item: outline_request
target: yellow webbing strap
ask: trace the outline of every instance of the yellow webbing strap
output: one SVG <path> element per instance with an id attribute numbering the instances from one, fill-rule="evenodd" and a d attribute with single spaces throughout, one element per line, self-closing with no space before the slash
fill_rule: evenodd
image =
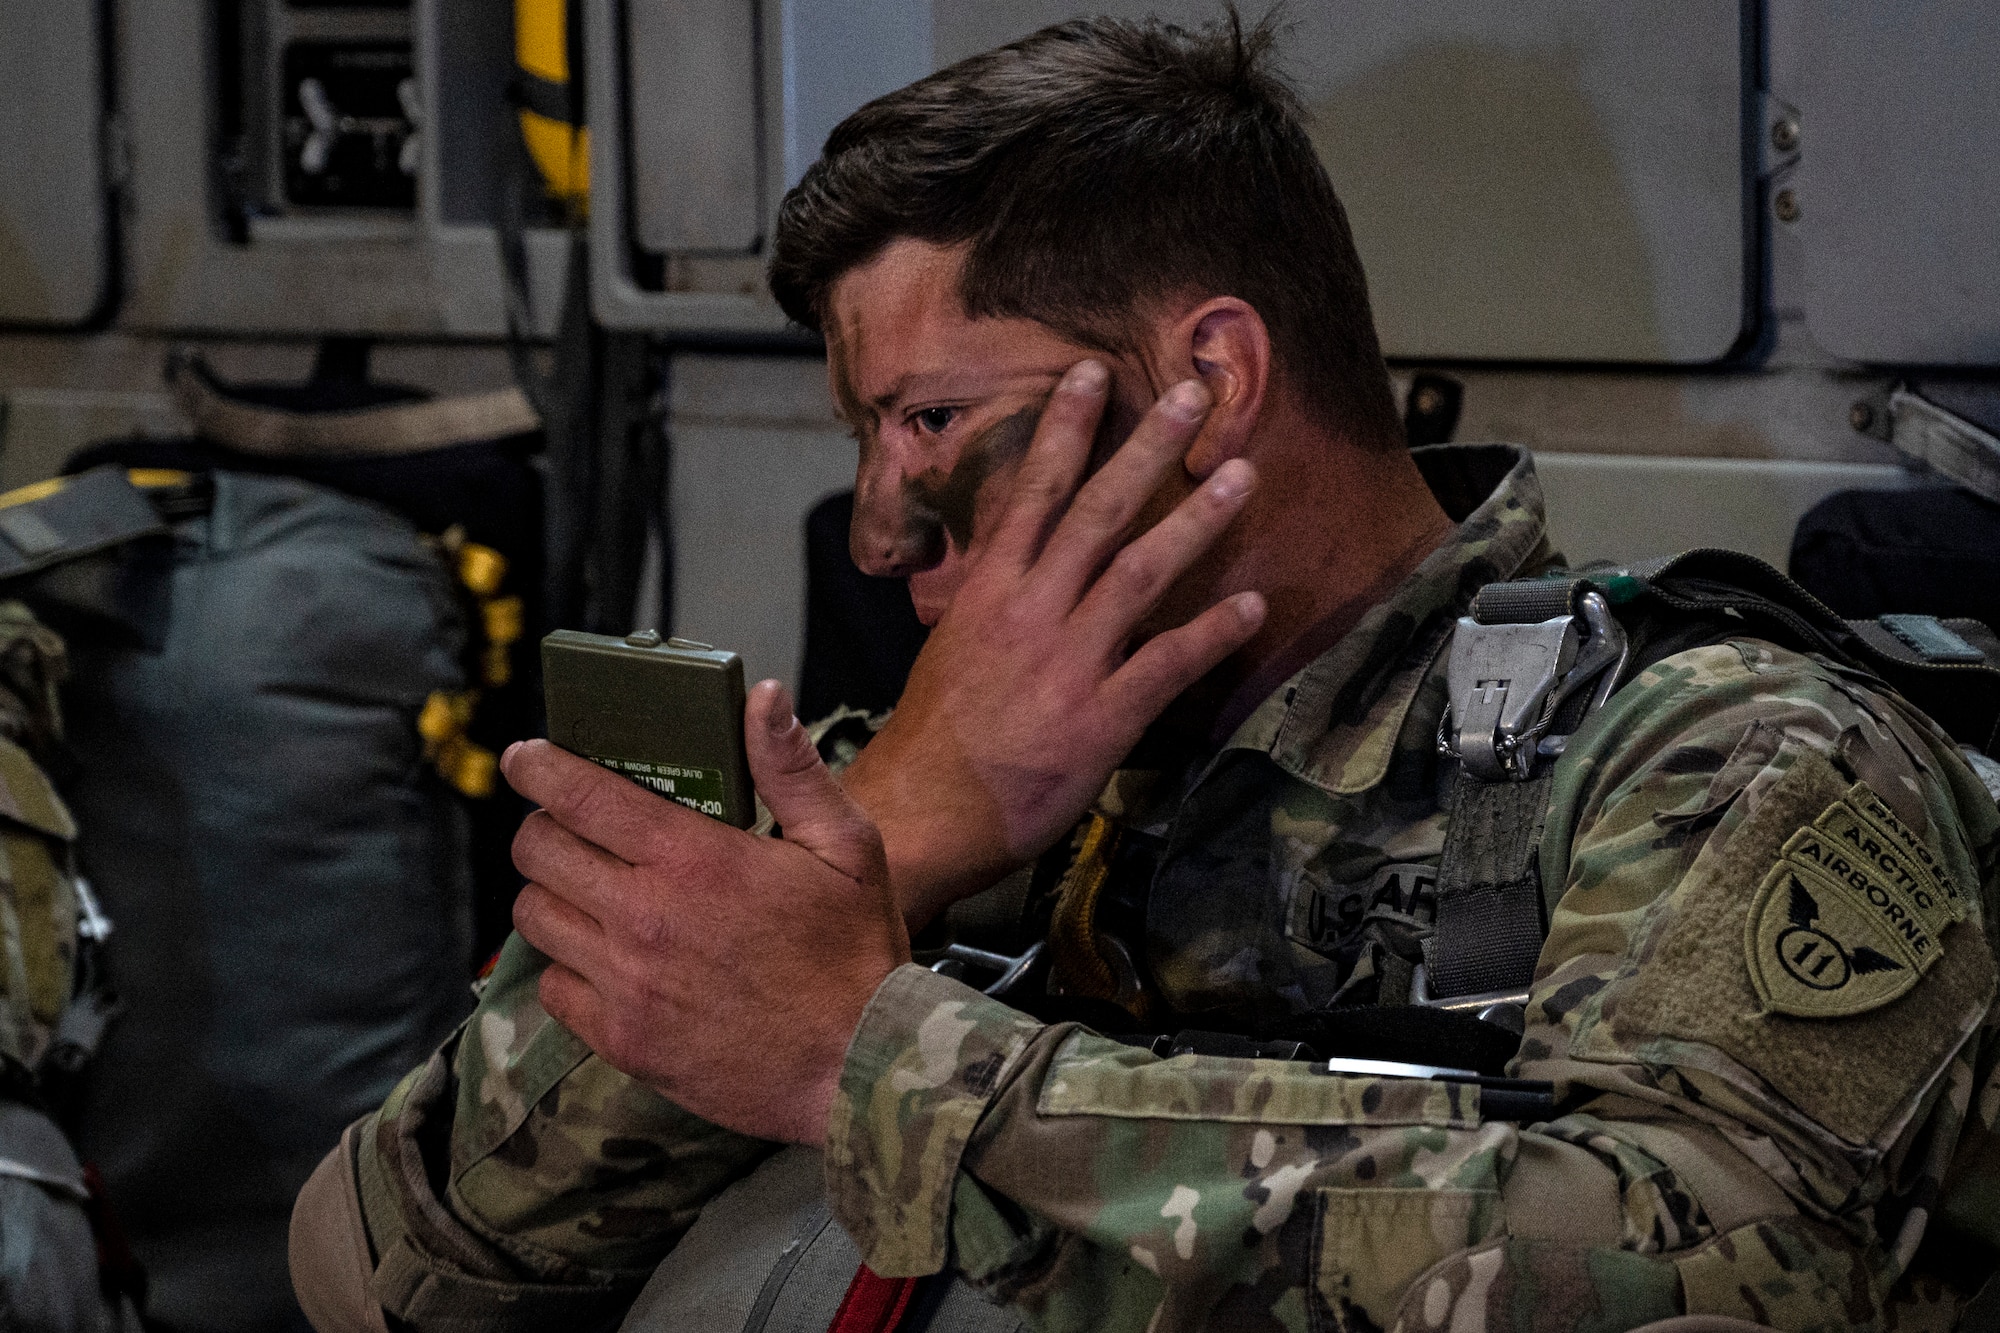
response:
<path id="1" fill-rule="evenodd" d="M 459 580 L 475 603 L 474 629 L 481 641 L 478 653 L 482 688 L 500 688 L 513 680 L 512 651 L 524 633 L 524 603 L 518 595 L 501 593 L 510 566 L 505 556 L 493 548 L 468 540 L 461 527 L 455 526 L 438 539 Z M 481 698 L 480 688 L 454 692 L 434 692 L 427 700 L 416 723 L 428 757 L 446 781 L 470 798 L 483 799 L 498 790 L 498 758 L 491 750 L 471 740 L 467 734 Z"/>
<path id="2" fill-rule="evenodd" d="M 465 733 L 472 720 L 478 701 L 478 691 L 438 692 L 430 694 L 419 715 L 416 727 L 425 745 L 425 753 L 446 781 L 466 796 L 476 799 L 488 797 L 497 789 L 498 761 L 492 751 L 471 741 Z"/>
<path id="3" fill-rule="evenodd" d="M 1059 888 L 1048 935 L 1052 977 L 1068 994 L 1122 1004 L 1118 974 L 1099 942 L 1095 923 L 1098 900 L 1109 878 L 1111 862 L 1119 841 L 1119 829 L 1112 821 L 1093 811 L 1087 815 L 1078 835 L 1076 852 Z"/>
<path id="4" fill-rule="evenodd" d="M 0 510 L 41 500 L 62 491 L 72 480 L 69 476 L 58 476 L 0 493 Z M 194 475 L 183 470 L 154 468 L 133 468 L 127 470 L 126 475 L 131 484 L 141 489 L 160 489 L 188 484 Z"/>
<path id="5" fill-rule="evenodd" d="M 41 500 L 59 492 L 67 485 L 68 477 L 58 477 L 20 487 L 0 495 L 0 508 L 8 508 Z"/>

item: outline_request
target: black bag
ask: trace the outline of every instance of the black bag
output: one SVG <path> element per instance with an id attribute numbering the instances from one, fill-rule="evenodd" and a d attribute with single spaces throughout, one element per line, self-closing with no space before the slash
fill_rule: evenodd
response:
<path id="1" fill-rule="evenodd" d="M 1939 487 L 1896 491 L 1843 491 L 1824 499 L 1803 517 L 1795 533 L 1789 561 L 1791 577 L 1845 617 L 1870 618 L 1886 612 L 1912 612 L 1944 618 L 1963 617 L 2000 627 L 2000 505 L 1958 488 Z"/>

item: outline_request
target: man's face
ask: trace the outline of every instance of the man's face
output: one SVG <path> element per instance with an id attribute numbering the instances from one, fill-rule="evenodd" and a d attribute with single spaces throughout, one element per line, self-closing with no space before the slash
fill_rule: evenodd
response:
<path id="1" fill-rule="evenodd" d="M 959 251 L 908 239 L 894 241 L 875 259 L 842 275 L 829 292 L 826 328 L 831 386 L 838 409 L 860 443 L 851 543 L 855 563 L 868 574 L 907 577 L 916 611 L 925 624 L 936 624 L 965 576 L 967 547 L 990 531 L 1005 502 L 1043 406 L 1063 373 L 1086 355 L 1113 361 L 1024 318 L 967 318 L 958 300 Z M 1121 439 L 1137 416 L 1117 403 L 1121 367 L 1113 363 L 1114 403 L 1107 411 L 1106 434 Z"/>

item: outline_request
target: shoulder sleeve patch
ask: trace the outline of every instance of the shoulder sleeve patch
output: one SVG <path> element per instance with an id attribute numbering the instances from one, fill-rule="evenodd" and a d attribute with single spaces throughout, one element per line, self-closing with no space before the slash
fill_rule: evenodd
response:
<path id="1" fill-rule="evenodd" d="M 1667 896 L 1644 940 L 1595 1001 L 1598 1018 L 1577 1027 L 1571 1054 L 1585 1059 L 1703 1067 L 1785 1118 L 1803 1116 L 1850 1144 L 1881 1152 L 1897 1138 L 1949 1057 L 1982 1022 L 1995 991 L 1995 958 L 1930 849 L 1889 814 L 1873 792 L 1814 751 L 1788 742 L 1770 766 L 1776 780 L 1756 783 L 1757 803 L 1723 842 L 1711 842 Z"/>
<path id="2" fill-rule="evenodd" d="M 1751 979 L 1764 1011 L 1818 1019 L 1863 1013 L 1902 997 L 1943 957 L 1942 932 L 1965 915 L 1959 893 L 1928 849 L 1893 816 L 1865 783 L 1857 783 L 1811 822 L 1791 835 L 1757 889 L 1746 921 L 1745 950 Z"/>

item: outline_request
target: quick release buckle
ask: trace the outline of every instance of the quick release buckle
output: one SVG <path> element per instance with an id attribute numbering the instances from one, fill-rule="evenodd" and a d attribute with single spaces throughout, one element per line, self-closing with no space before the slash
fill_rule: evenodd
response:
<path id="1" fill-rule="evenodd" d="M 1449 707 L 1440 724 L 1439 752 L 1461 760 L 1468 774 L 1483 781 L 1524 781 L 1534 776 L 1537 760 L 1561 755 L 1569 737 L 1546 735 L 1560 708 L 1593 680 L 1598 685 L 1585 714 L 1600 708 L 1617 684 L 1630 646 L 1603 595 L 1591 589 L 1577 599 L 1578 612 L 1537 622 L 1486 624 L 1469 615 L 1458 619 L 1447 668 Z"/>

